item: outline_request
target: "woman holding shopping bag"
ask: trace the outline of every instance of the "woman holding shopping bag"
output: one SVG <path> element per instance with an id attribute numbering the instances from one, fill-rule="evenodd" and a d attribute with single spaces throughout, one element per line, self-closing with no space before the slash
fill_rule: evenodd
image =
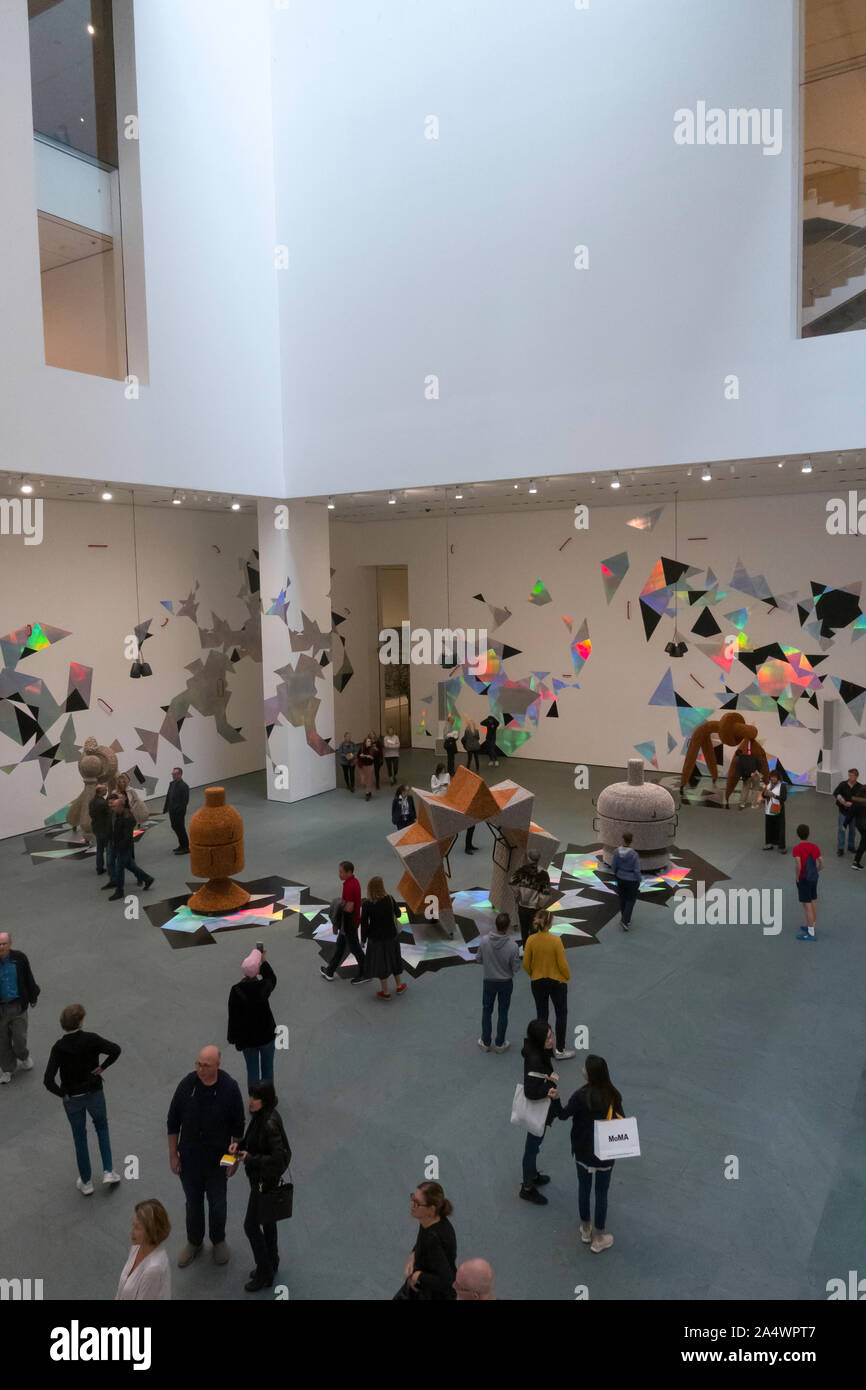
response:
<path id="1" fill-rule="evenodd" d="M 624 1117 L 622 1096 L 611 1081 L 606 1061 L 598 1055 L 588 1054 L 584 1068 L 585 1084 L 575 1092 L 564 1107 L 557 1094 L 553 1099 L 549 1118 L 572 1119 L 571 1146 L 576 1161 L 579 1190 L 580 1240 L 589 1244 L 593 1253 L 599 1253 L 613 1245 L 613 1236 L 606 1232 L 608 1192 L 615 1160 L 598 1158 L 594 1151 L 595 1122 Z M 595 1185 L 595 1225 L 590 1223 L 590 1201 L 594 1179 Z"/>
<path id="2" fill-rule="evenodd" d="M 536 1019 L 529 1023 L 522 1052 L 524 1063 L 524 1077 L 521 1097 L 517 1093 L 511 1121 L 528 1126 L 523 1158 L 523 1175 L 519 1197 L 536 1205 L 546 1205 L 549 1200 L 536 1189 L 549 1181 L 549 1176 L 538 1173 L 537 1156 L 547 1130 L 553 1119 L 552 1107 L 548 1102 L 557 1100 L 558 1094 L 554 1084 L 558 1079 L 551 1058 L 554 1045 L 553 1033 L 546 1022 Z M 541 1122 L 541 1134 L 535 1131 Z M 546 1103 L 547 1113 L 543 1114 Z"/>

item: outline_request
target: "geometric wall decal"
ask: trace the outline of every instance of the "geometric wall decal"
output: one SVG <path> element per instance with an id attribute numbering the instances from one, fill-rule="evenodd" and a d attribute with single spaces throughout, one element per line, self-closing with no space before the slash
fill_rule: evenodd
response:
<path id="1" fill-rule="evenodd" d="M 629 559 L 627 551 L 622 551 L 601 561 L 602 579 L 606 600 L 609 605 L 629 568 Z"/>
<path id="2" fill-rule="evenodd" d="M 539 606 L 546 605 L 552 601 L 550 594 L 541 580 L 538 580 L 533 587 L 529 602 Z"/>
<path id="3" fill-rule="evenodd" d="M 630 519 L 626 524 L 635 529 L 652 531 L 664 511 L 664 506 L 654 508 L 643 514 Z"/>

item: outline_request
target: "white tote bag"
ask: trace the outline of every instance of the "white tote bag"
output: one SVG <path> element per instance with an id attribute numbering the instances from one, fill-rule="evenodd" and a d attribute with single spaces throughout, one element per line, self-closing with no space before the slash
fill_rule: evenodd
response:
<path id="1" fill-rule="evenodd" d="M 633 1117 L 625 1118 L 621 1117 L 613 1118 L 612 1107 L 609 1107 L 607 1120 L 601 1121 L 597 1119 L 594 1123 L 594 1152 L 599 1159 L 608 1160 L 640 1155 L 640 1147 L 637 1120 Z"/>
<path id="2" fill-rule="evenodd" d="M 544 1135 L 550 1102 L 547 1098 L 536 1101 L 526 1100 L 523 1084 L 518 1082 L 515 1088 L 510 1123 L 524 1126 L 531 1133 L 539 1137 Z M 545 1074 L 531 1072 L 527 1075 L 545 1080 L 549 1079 Z"/>

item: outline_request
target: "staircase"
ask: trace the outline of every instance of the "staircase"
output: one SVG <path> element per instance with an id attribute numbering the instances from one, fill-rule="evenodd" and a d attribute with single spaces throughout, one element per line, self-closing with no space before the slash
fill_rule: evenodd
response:
<path id="1" fill-rule="evenodd" d="M 831 328 L 863 326 L 858 321 L 866 316 L 866 298 L 861 304 L 858 297 L 866 295 L 866 207 L 831 202 L 814 194 L 803 203 L 803 290 L 802 327 L 813 332 L 827 331 L 831 326 L 816 327 L 822 321 L 841 310 L 847 310 L 840 318 L 848 320 Z"/>

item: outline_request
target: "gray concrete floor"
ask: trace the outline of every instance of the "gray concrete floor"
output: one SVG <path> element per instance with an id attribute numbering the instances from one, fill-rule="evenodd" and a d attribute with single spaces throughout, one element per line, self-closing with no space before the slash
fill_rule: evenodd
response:
<path id="1" fill-rule="evenodd" d="M 577 1238 L 576 1178 L 565 1125 L 556 1125 L 542 1150 L 549 1206 L 538 1209 L 517 1200 L 523 1135 L 508 1123 L 522 1032 L 533 1011 L 528 981 L 518 980 L 512 1007 L 511 1052 L 499 1056 L 478 1051 L 481 975 L 471 965 L 425 974 L 388 1005 L 375 1000 L 374 987 L 320 981 L 318 948 L 285 923 L 266 930 L 270 957 L 279 979 L 273 1012 L 290 1030 L 290 1050 L 276 1055 L 280 1108 L 295 1153 L 296 1216 L 281 1228 L 282 1279 L 292 1299 L 387 1299 L 396 1291 L 415 1232 L 407 1200 L 432 1154 L 453 1207 L 459 1259 L 481 1254 L 492 1262 L 504 1298 L 571 1300 L 580 1284 L 596 1299 L 822 1299 L 827 1280 L 864 1266 L 863 1162 L 866 1098 L 862 1067 L 866 878 L 835 857 L 835 815 L 830 799 L 806 790 L 788 802 L 788 831 L 804 818 L 825 853 L 816 946 L 800 944 L 791 859 L 762 853 L 761 814 L 683 809 L 677 841 L 730 873 L 735 885 L 783 887 L 788 910 L 782 936 L 765 936 L 755 927 L 676 926 L 670 910 L 639 905 L 630 935 L 605 927 L 598 946 L 571 952 L 570 1024 L 584 1023 L 640 1125 L 644 1157 L 618 1163 L 609 1195 L 614 1248 L 596 1257 Z M 43 1278 L 46 1299 L 111 1299 L 127 1252 L 133 1202 L 152 1195 L 164 1200 L 173 1221 L 172 1258 L 184 1240 L 182 1193 L 166 1162 L 165 1113 L 172 1091 L 203 1043 L 224 1041 L 227 994 L 256 932 L 226 933 L 212 946 L 173 952 L 145 916 L 132 923 L 100 891 L 92 863 L 57 861 L 34 867 L 18 839 L 0 843 L 4 925 L 28 954 L 43 992 L 29 1025 L 35 1068 L 0 1089 L 0 1276 Z M 229 798 L 245 819 L 247 878 L 283 873 L 327 899 L 336 891 L 336 861 L 352 857 L 363 885 L 377 871 L 393 889 L 400 875 L 384 836 L 391 830 L 387 790 L 369 804 L 341 789 L 291 807 L 266 803 L 261 773 L 228 782 Z M 105 1081 L 116 1169 L 135 1154 L 142 1176 L 85 1200 L 78 1194 L 71 1136 L 59 1103 L 40 1083 L 62 1006 L 78 1000 L 88 1007 L 86 1026 L 120 1042 L 124 1053 Z M 508 775 L 537 793 L 535 819 L 566 842 L 592 842 L 592 797 L 618 773 L 594 768 L 590 792 L 574 791 L 570 766 L 513 759 L 483 773 L 493 782 Z M 208 1258 L 174 1274 L 175 1298 L 240 1299 L 251 1258 L 242 1230 L 246 1183 L 241 1175 L 230 1185 L 230 1264 L 217 1269 Z M 138 859 L 156 877 L 155 900 L 183 891 L 185 861 L 173 856 L 168 824 L 147 831 Z M 469 857 L 453 854 L 455 888 L 486 885 L 487 854 Z M 417 749 L 402 760 L 401 777 L 426 783 L 435 759 Z M 580 1083 L 580 1054 L 560 1067 L 566 1093 Z M 243 1058 L 227 1047 L 223 1065 L 244 1085 Z M 723 1176 L 729 1155 L 739 1159 L 739 1179 Z"/>

